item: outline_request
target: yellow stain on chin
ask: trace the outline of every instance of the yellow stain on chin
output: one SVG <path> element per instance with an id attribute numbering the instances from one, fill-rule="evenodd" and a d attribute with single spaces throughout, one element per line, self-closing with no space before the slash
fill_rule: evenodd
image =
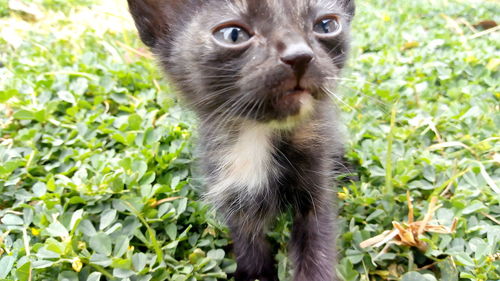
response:
<path id="1" fill-rule="evenodd" d="M 301 123 L 311 115 L 314 110 L 314 98 L 309 94 L 302 94 L 299 99 L 301 106 L 299 113 L 295 115 L 287 117 L 286 119 L 278 121 L 273 121 L 269 122 L 269 126 L 273 129 L 282 130 L 290 130 L 294 128 Z"/>

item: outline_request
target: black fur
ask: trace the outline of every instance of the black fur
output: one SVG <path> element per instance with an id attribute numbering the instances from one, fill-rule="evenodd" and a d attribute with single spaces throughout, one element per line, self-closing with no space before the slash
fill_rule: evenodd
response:
<path id="1" fill-rule="evenodd" d="M 273 281 L 278 280 L 273 255 L 265 234 L 268 226 L 280 211 L 292 210 L 294 218 L 290 250 L 295 267 L 294 281 L 328 281 L 337 280 L 334 268 L 335 259 L 334 226 L 335 210 L 333 206 L 333 176 L 343 155 L 343 140 L 335 107 L 330 100 L 335 81 L 345 63 L 349 40 L 349 25 L 354 13 L 354 1 L 349 0 L 138 0 L 127 0 L 143 42 L 153 50 L 171 81 L 177 86 L 186 104 L 195 111 L 200 120 L 199 139 L 199 155 L 202 174 L 206 180 L 207 198 L 227 221 L 232 234 L 238 266 L 235 276 L 237 281 Z M 249 29 L 254 37 L 243 47 L 229 48 L 217 43 L 212 37 L 215 28 L 229 19 Z M 321 37 L 313 32 L 313 27 L 324 14 L 335 15 L 343 28 L 337 36 Z M 245 176 L 253 172 L 248 167 L 255 169 L 256 178 L 262 177 L 264 184 L 238 181 L 237 175 Z M 245 132 L 255 133 L 256 143 L 251 143 L 246 138 L 247 147 L 238 146 Z M 263 174 L 257 161 L 261 157 L 267 171 Z M 225 160 L 232 153 L 236 155 L 237 161 Z M 234 181 L 225 187 L 225 176 Z M 302 114 L 305 104 L 311 107 L 306 114 Z M 240 155 L 233 148 L 246 150 Z"/>

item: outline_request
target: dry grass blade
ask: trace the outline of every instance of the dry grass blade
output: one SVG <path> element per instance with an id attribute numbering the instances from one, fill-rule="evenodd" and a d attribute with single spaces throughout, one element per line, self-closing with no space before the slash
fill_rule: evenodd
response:
<path id="1" fill-rule="evenodd" d="M 155 201 L 151 203 L 151 207 L 158 207 L 158 206 L 168 202 L 172 202 L 176 200 L 184 198 L 185 197 L 178 196 L 176 197 L 172 197 L 166 198 L 156 201 Z"/>
<path id="2" fill-rule="evenodd" d="M 391 231 L 387 230 L 388 231 L 385 231 L 381 234 L 366 240 L 359 244 L 363 248 L 364 248 L 375 245 L 376 246 L 380 244 L 382 245 L 393 239 L 399 233 L 395 230 Z"/>
<path id="3" fill-rule="evenodd" d="M 500 30 L 500 26 L 495 26 L 495 27 L 488 29 L 485 30 L 477 33 L 473 35 L 468 38 L 469 40 L 478 38 L 482 36 L 490 34 L 496 32 Z"/>
<path id="4" fill-rule="evenodd" d="M 381 234 L 366 240 L 360 243 L 360 247 L 365 248 L 372 246 L 377 247 L 390 243 L 418 248 L 419 250 L 424 251 L 427 249 L 427 244 L 419 239 L 420 235 L 426 232 L 430 232 L 442 234 L 450 234 L 454 232 L 457 224 L 457 220 L 455 217 L 450 228 L 442 225 L 433 225 L 429 224 L 432 219 L 433 215 L 442 205 L 437 205 L 437 197 L 432 197 L 427 212 L 422 221 L 414 221 L 414 211 L 412 202 L 408 191 L 407 196 L 407 201 L 409 210 L 408 217 L 408 222 L 406 223 L 393 222 L 394 229 L 385 231 Z"/>
<path id="5" fill-rule="evenodd" d="M 409 210 L 408 215 L 408 223 L 410 223 L 410 224 L 414 222 L 414 213 L 413 206 L 410 195 L 409 191 L 407 191 L 407 202 Z"/>

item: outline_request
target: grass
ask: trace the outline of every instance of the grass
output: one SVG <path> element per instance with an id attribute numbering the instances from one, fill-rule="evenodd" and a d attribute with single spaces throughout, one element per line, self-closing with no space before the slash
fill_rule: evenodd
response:
<path id="1" fill-rule="evenodd" d="M 139 281 L 222 280 L 236 268 L 229 251 L 231 242 L 226 229 L 206 207 L 198 202 L 197 182 L 192 178 L 194 120 L 179 104 L 146 50 L 139 42 L 123 1 L 51 0 L 28 1 L 40 9 L 42 17 L 36 18 L 8 8 L 8 1 L 0 0 L 0 188 L 0 280 L 68 281 L 125 280 Z M 500 189 L 500 151 L 499 32 L 473 26 L 484 20 L 500 21 L 500 5 L 494 1 L 430 0 L 393 2 L 370 0 L 358 2 L 358 14 L 354 25 L 352 59 L 339 88 L 343 101 L 339 102 L 347 128 L 349 143 L 346 156 L 355 164 L 359 181 L 339 185 L 339 247 L 341 255 L 338 271 L 344 280 L 500 280 Z M 423 220 L 434 196 L 441 207 L 434 212 L 434 224 L 450 226 L 456 217 L 457 225 L 454 234 L 423 233 L 418 241 L 427 245 L 424 251 L 403 245 L 360 248 L 360 242 L 393 228 L 393 222 L 409 222 L 407 191 L 412 199 L 415 221 Z M 286 243 L 291 225 L 286 216 L 282 216 L 269 236 L 279 253 L 276 257 L 281 281 L 290 277 L 291 266 L 286 256 Z"/>

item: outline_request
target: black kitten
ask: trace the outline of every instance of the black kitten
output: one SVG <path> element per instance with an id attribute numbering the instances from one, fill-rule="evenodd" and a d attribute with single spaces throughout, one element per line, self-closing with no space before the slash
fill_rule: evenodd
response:
<path id="1" fill-rule="evenodd" d="M 235 274 L 236 280 L 278 280 L 272 254 L 265 237 L 266 227 L 278 212 L 291 208 L 295 217 L 290 248 L 295 266 L 295 281 L 337 280 L 335 273 L 334 223 L 332 170 L 343 152 L 342 137 L 337 127 L 339 122 L 334 105 L 329 99 L 334 94 L 331 90 L 347 57 L 349 25 L 354 13 L 354 0 L 127 0 L 142 39 L 152 50 L 160 61 L 167 75 L 180 91 L 185 102 L 200 118 L 200 158 L 206 185 L 205 197 L 225 218 L 231 229 L 238 266 Z"/>

